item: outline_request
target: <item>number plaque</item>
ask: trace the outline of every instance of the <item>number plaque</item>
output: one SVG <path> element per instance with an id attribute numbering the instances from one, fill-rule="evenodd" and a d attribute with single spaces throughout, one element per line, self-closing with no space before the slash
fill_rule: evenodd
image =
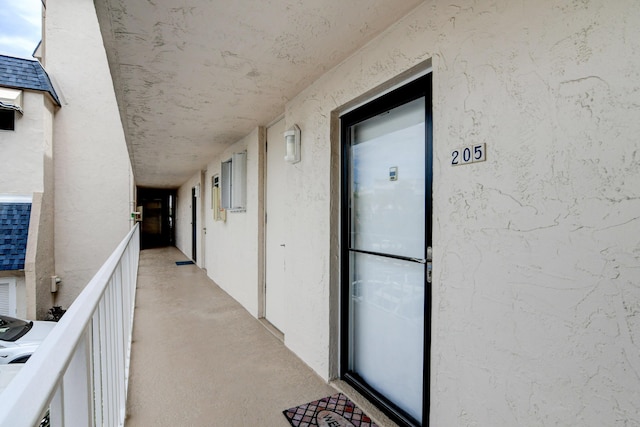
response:
<path id="1" fill-rule="evenodd" d="M 451 152 L 451 165 L 455 166 L 472 163 L 486 161 L 486 143 L 480 143 L 461 147 L 456 149 Z"/>

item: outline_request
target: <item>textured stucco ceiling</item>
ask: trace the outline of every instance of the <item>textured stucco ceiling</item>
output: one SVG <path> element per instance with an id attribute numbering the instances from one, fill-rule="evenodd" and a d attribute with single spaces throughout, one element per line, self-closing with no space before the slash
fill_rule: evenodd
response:
<path id="1" fill-rule="evenodd" d="M 334 66 L 420 3 L 416 0 L 188 0 L 94 0 L 110 65 L 137 185 L 166 188 L 178 187 L 209 162 L 215 154 L 247 134 L 258 125 L 265 125 L 284 112 L 284 104 L 326 71 Z"/>

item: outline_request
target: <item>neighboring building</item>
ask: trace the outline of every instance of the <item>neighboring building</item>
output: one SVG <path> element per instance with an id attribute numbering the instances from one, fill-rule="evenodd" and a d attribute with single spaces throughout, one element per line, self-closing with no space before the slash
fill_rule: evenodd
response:
<path id="1" fill-rule="evenodd" d="M 60 107 L 60 101 L 46 72 L 38 61 L 0 55 L 0 153 L 2 160 L 0 171 L 0 313 L 31 318 L 42 317 L 55 301 L 50 290 L 51 277 L 54 273 L 53 234 L 53 172 L 52 157 L 53 133 L 52 129 L 55 111 Z"/>
<path id="2" fill-rule="evenodd" d="M 55 91 L 49 75 L 38 61 L 0 55 L 0 122 L 6 127 L 0 131 L 0 154 L 4 163 L 0 173 L 0 203 L 15 203 L 16 198 L 30 209 L 26 249 L 22 245 L 25 237 L 23 228 L 19 239 L 10 240 L 9 232 L 18 233 L 15 224 L 4 224 L 6 232 L 4 250 L 24 253 L 24 266 L 14 270 L 0 271 L 0 300 L 4 282 L 7 286 L 11 310 L 15 304 L 15 314 L 32 319 L 43 319 L 55 304 L 67 309 L 117 245 L 132 224 L 131 213 L 134 202 L 131 168 L 114 98 L 109 102 L 108 68 L 102 67 L 104 78 L 99 78 L 100 73 L 87 73 L 84 61 L 91 61 L 93 56 L 72 54 L 66 41 L 62 53 L 50 59 L 47 67 L 51 76 L 58 74 Z M 36 53 L 42 63 L 46 63 L 46 31 Z M 14 255 L 2 252 L 0 259 L 11 259 Z M 23 224 L 25 215 L 23 210 L 21 218 L 14 220 Z M 50 51 L 55 53 L 58 46 L 54 43 Z M 92 123 L 101 123 L 103 129 Z"/>

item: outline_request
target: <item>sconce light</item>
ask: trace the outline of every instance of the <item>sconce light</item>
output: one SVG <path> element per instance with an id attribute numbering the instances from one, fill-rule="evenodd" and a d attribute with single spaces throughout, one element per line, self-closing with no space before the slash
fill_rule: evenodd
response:
<path id="1" fill-rule="evenodd" d="M 285 160 L 290 163 L 298 163 L 301 159 L 301 131 L 299 127 L 294 124 L 290 129 L 284 132 L 285 142 Z"/>

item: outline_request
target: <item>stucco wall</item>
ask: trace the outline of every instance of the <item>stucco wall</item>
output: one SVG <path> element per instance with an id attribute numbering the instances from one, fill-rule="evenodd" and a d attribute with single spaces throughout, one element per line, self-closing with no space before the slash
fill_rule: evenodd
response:
<path id="1" fill-rule="evenodd" d="M 129 230 L 133 181 L 129 159 L 108 65 L 96 16 L 93 2 L 66 0 L 47 3 L 45 35 L 47 45 L 46 56 L 47 70 L 55 79 L 63 105 L 56 115 L 54 124 L 55 222 L 55 239 L 56 273 L 63 279 L 55 304 L 68 307 Z"/>
<path id="2" fill-rule="evenodd" d="M 329 374 L 330 276 L 337 263 L 329 258 L 331 229 L 331 174 L 339 172 L 331 164 L 331 113 L 416 65 L 431 59 L 433 68 L 434 145 L 434 258 L 431 425 L 620 425 L 637 422 L 640 409 L 640 321 L 640 214 L 639 128 L 640 11 L 634 1 L 565 1 L 519 2 L 500 1 L 454 5 L 449 2 L 426 2 L 287 104 L 286 126 L 296 123 L 302 128 L 302 162 L 287 171 L 290 223 L 287 280 L 294 283 L 286 344 L 326 379 Z M 487 162 L 453 168 L 450 164 L 451 149 L 478 141 L 487 143 Z"/>
<path id="3" fill-rule="evenodd" d="M 262 241 L 260 237 L 262 204 L 262 169 L 259 165 L 264 141 L 264 128 L 257 128 L 249 135 L 231 146 L 207 165 L 206 183 L 205 190 L 208 194 L 203 199 L 205 203 L 206 249 L 206 267 L 208 276 L 240 303 L 253 315 L 257 317 L 260 310 L 259 291 L 262 280 L 260 276 L 262 272 L 260 258 Z M 221 162 L 230 159 L 232 154 L 247 150 L 247 209 L 243 212 L 226 212 L 226 222 L 213 220 L 210 198 L 211 186 L 211 177 L 216 174 L 220 174 Z"/>
<path id="4" fill-rule="evenodd" d="M 45 114 L 44 127 L 44 191 L 41 197 L 40 216 L 38 234 L 38 249 L 36 257 L 36 319 L 45 319 L 49 309 L 54 305 L 55 297 L 50 291 L 51 276 L 56 274 L 55 269 L 55 176 L 53 156 L 53 132 L 54 112 L 55 108 L 52 101 L 46 102 L 47 110 Z"/>
<path id="5" fill-rule="evenodd" d="M 16 313 L 16 317 L 23 319 L 28 319 L 27 314 L 27 300 L 26 291 L 25 276 L 21 276 L 16 278 L 16 300 L 17 306 Z"/>
<path id="6" fill-rule="evenodd" d="M 49 309 L 53 307 L 54 297 L 50 290 L 51 278 L 55 273 L 54 236 L 53 194 L 46 193 L 34 193 L 32 202 L 27 249 L 25 260 L 24 303 L 24 316 L 29 319 L 44 319 Z"/>
<path id="7" fill-rule="evenodd" d="M 53 162 L 52 158 L 53 140 L 53 119 L 56 107 L 48 95 L 39 92 L 24 90 L 23 95 L 23 106 L 24 114 L 16 113 L 16 131 L 0 131 L 0 151 L 5 161 L 0 169 L 0 193 L 32 195 L 32 205 L 28 247 L 25 263 L 25 272 L 18 285 L 18 315 L 30 319 L 43 318 L 53 301 L 49 286 L 50 276 L 54 274 L 53 231 L 54 214 L 53 209 Z"/>
<path id="8" fill-rule="evenodd" d="M 23 106 L 24 114 L 15 113 L 15 131 L 0 130 L 0 151 L 3 161 L 0 170 L 0 193 L 29 195 L 34 192 L 43 192 L 43 177 L 43 146 L 45 138 L 45 117 L 48 112 L 44 98 L 46 95 L 40 92 L 23 90 Z"/>

